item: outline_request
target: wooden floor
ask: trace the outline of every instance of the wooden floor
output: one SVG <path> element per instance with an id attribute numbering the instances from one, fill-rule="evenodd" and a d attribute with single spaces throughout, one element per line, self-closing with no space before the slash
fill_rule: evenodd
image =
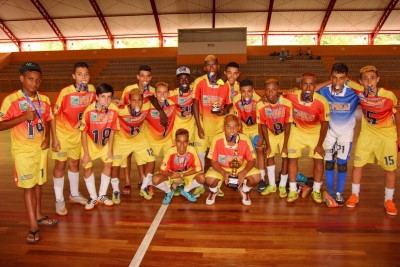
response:
<path id="1" fill-rule="evenodd" d="M 400 266 L 400 216 L 388 216 L 383 209 L 384 185 L 383 172 L 377 165 L 368 165 L 365 169 L 361 187 L 360 202 L 354 210 L 345 207 L 329 208 L 324 204 L 317 204 L 309 197 L 289 203 L 279 198 L 278 193 L 268 196 L 262 196 L 254 190 L 251 194 L 252 204 L 249 208 L 241 204 L 239 194 L 224 186 L 225 197 L 218 198 L 214 206 L 205 205 L 206 193 L 194 204 L 181 197 L 174 197 L 167 209 L 144 256 L 140 266 L 358 266 Z M 164 194 L 157 190 L 153 200 L 147 201 L 140 197 L 136 188 L 130 196 L 123 196 L 121 205 L 111 207 L 97 206 L 93 211 L 87 212 L 82 205 L 67 203 L 68 215 L 62 217 L 55 214 L 53 183 L 51 177 L 53 162 L 49 160 L 49 178 L 43 189 L 43 213 L 58 219 L 59 223 L 52 227 L 41 226 L 40 242 L 31 245 L 25 242 L 29 228 L 21 190 L 14 186 L 9 131 L 0 132 L 0 266 L 129 266 L 161 206 Z M 300 171 L 311 177 L 312 161 L 305 157 L 300 160 Z M 351 186 L 351 170 L 344 194 L 349 198 Z M 83 179 L 80 184 L 81 193 L 88 195 Z M 400 195 L 396 191 L 394 200 L 400 208 Z M 68 199 L 69 185 L 67 181 L 63 195 Z M 96 168 L 96 183 L 99 187 L 99 168 Z M 358 136 L 360 111 L 358 117 L 356 136 Z M 132 186 L 138 184 L 135 176 Z"/>

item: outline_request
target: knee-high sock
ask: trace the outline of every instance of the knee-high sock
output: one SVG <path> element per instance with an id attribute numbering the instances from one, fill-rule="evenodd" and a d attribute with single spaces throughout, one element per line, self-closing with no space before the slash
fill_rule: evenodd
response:
<path id="1" fill-rule="evenodd" d="M 268 179 L 270 187 L 271 186 L 276 186 L 275 175 L 275 165 L 271 166 L 267 166 Z"/>
<path id="2" fill-rule="evenodd" d="M 329 195 L 332 196 L 334 196 L 334 181 L 335 171 L 334 169 L 332 170 L 325 170 L 326 181 Z M 330 160 L 328 161 L 333 163 L 334 165 L 335 161 L 330 161 Z"/>
<path id="3" fill-rule="evenodd" d="M 90 198 L 95 199 L 97 199 L 97 195 L 95 185 L 95 178 L 93 172 L 90 177 L 86 178 L 85 179 L 86 186 L 90 196 Z"/>
<path id="4" fill-rule="evenodd" d="M 68 169 L 68 175 L 70 186 L 71 195 L 74 196 L 79 196 L 79 172 L 70 172 Z"/>
<path id="5" fill-rule="evenodd" d="M 171 190 L 169 186 L 169 182 L 168 181 L 164 181 L 159 184 L 155 186 L 157 188 L 163 191 L 168 194 L 170 191 L 171 193 Z"/>
<path id="6" fill-rule="evenodd" d="M 107 190 L 110 183 L 110 180 L 111 178 L 107 176 L 103 173 L 101 175 L 101 181 L 99 191 L 99 195 L 100 197 L 107 194 Z"/>
<path id="7" fill-rule="evenodd" d="M 284 175 L 282 173 L 280 183 L 279 182 L 279 187 L 286 187 L 286 186 L 288 179 L 288 174 Z"/>
<path id="8" fill-rule="evenodd" d="M 119 187 L 119 178 L 113 178 L 111 179 L 111 183 L 113 190 L 113 192 L 120 192 Z"/>
<path id="9" fill-rule="evenodd" d="M 345 172 L 339 172 L 338 170 L 337 177 L 337 192 L 341 193 L 342 194 L 346 183 L 347 177 L 347 171 Z M 340 164 L 346 164 L 347 162 L 346 160 L 338 159 L 337 163 Z"/>
<path id="10" fill-rule="evenodd" d="M 153 174 L 149 173 L 143 180 L 142 182 L 141 189 L 143 190 L 149 186 L 150 185 L 152 185 L 152 180 Z"/>
<path id="11" fill-rule="evenodd" d="M 64 176 L 60 178 L 57 178 L 53 177 L 54 189 L 55 194 L 56 202 L 63 202 L 64 200 L 63 194 L 64 182 Z"/>

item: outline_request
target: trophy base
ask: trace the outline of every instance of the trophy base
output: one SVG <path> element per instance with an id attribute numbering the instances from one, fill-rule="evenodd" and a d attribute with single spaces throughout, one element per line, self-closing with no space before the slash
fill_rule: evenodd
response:
<path id="1" fill-rule="evenodd" d="M 234 188 L 238 188 L 238 178 L 236 177 L 229 177 L 228 187 Z"/>
<path id="2" fill-rule="evenodd" d="M 211 112 L 212 114 L 216 114 L 220 113 L 220 110 L 212 110 Z"/>

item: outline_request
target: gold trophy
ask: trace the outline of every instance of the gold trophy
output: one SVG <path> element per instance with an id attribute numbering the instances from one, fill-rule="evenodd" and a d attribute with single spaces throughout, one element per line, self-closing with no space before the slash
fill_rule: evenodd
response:
<path id="1" fill-rule="evenodd" d="M 241 166 L 242 164 L 243 163 L 239 161 L 237 157 L 238 155 L 238 151 L 236 147 L 234 150 L 234 152 L 233 159 L 229 162 L 229 166 L 232 170 L 232 171 L 229 177 L 228 183 L 228 187 L 237 188 L 238 186 L 238 170 Z"/>
<path id="2" fill-rule="evenodd" d="M 214 114 L 219 113 L 220 111 L 220 107 L 218 102 L 217 101 L 212 104 L 212 108 L 211 113 Z"/>

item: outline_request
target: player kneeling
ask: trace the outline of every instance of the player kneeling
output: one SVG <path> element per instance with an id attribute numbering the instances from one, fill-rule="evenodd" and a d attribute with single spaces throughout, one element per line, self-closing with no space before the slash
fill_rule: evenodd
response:
<path id="1" fill-rule="evenodd" d="M 162 203 L 166 205 L 170 203 L 174 192 L 171 188 L 171 184 L 184 184 L 185 185 L 183 189 L 180 193 L 191 202 L 196 202 L 198 198 L 205 190 L 203 185 L 205 181 L 204 174 L 202 171 L 202 166 L 196 151 L 192 146 L 189 146 L 189 132 L 185 129 L 180 129 L 176 130 L 174 146 L 168 149 L 161 164 L 160 171 L 154 175 L 152 181 L 154 186 L 166 193 L 166 194 Z M 196 188 L 192 195 L 189 191 Z"/>
<path id="2" fill-rule="evenodd" d="M 121 127 L 115 136 L 113 147 L 113 162 L 111 183 L 113 190 L 112 200 L 114 204 L 120 204 L 119 176 L 120 168 L 127 160 L 129 155 L 133 153 L 138 166 L 144 166 L 144 170 L 145 180 L 151 180 L 153 171 L 154 171 L 155 159 L 149 142 L 143 129 L 145 120 L 149 111 L 150 106 L 149 103 L 143 104 L 143 91 L 137 88 L 135 88 L 130 91 L 130 105 L 119 106 L 118 114 Z M 147 199 L 151 199 L 153 195 L 146 193 Z M 146 186 L 143 190 L 147 190 Z"/>
<path id="3" fill-rule="evenodd" d="M 113 146 L 114 132 L 118 130 L 119 126 L 118 117 L 118 107 L 110 102 L 114 92 L 113 87 L 105 83 L 101 83 L 96 88 L 96 101 L 87 107 L 82 116 L 82 120 L 79 128 L 82 132 L 82 142 L 81 163 L 84 168 L 84 172 L 85 182 L 90 195 L 90 198 L 85 207 L 86 210 L 92 210 L 94 206 L 100 203 L 110 207 L 114 204 L 106 195 L 110 180 L 113 154 L 112 150 Z M 95 185 L 95 179 L 92 166 L 92 161 L 100 157 L 104 164 L 101 176 L 101 180 L 98 198 Z"/>
<path id="4" fill-rule="evenodd" d="M 225 185 L 229 183 L 229 177 L 234 175 L 237 171 L 237 178 L 238 188 L 242 187 L 239 191 L 244 205 L 251 205 L 251 201 L 249 195 L 251 188 L 259 183 L 261 179 L 261 174 L 259 170 L 255 168 L 255 153 L 248 137 L 244 134 L 238 135 L 241 128 L 241 122 L 239 118 L 231 114 L 224 118 L 223 132 L 216 134 L 212 140 L 208 156 L 211 160 L 211 166 L 206 174 L 206 185 L 209 187 L 210 191 L 205 204 L 210 205 L 214 204 L 218 191 L 218 181 L 225 181 Z M 238 161 L 241 165 L 237 170 L 231 169 L 232 161 Z"/>

